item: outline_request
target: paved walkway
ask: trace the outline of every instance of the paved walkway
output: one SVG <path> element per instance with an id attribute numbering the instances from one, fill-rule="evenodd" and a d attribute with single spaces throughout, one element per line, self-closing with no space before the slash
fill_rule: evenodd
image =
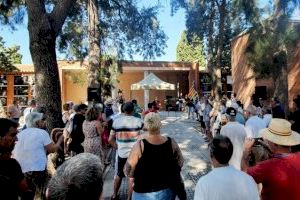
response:
<path id="1" fill-rule="evenodd" d="M 163 125 L 162 130 L 163 135 L 167 135 L 174 138 L 180 146 L 185 162 L 181 174 L 183 178 L 185 185 L 188 199 L 193 199 L 194 192 L 195 186 L 199 178 L 210 170 L 208 147 L 207 143 L 204 140 L 200 131 L 200 123 L 194 120 L 187 119 L 187 114 L 178 112 L 160 112 L 161 116 Z M 114 170 L 112 166 L 108 166 L 105 173 L 105 181 L 103 191 L 103 196 L 105 200 L 110 198 L 110 197 L 113 192 L 113 180 Z M 126 180 L 123 180 L 122 185 L 120 190 L 120 194 L 121 199 L 126 199 Z"/>

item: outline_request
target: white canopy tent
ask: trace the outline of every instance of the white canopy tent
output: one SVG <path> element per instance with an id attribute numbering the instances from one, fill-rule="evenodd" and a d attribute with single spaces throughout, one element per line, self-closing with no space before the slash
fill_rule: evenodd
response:
<path id="1" fill-rule="evenodd" d="M 152 73 L 149 74 L 149 75 L 144 78 L 144 79 L 137 83 L 131 85 L 131 90 L 142 90 L 140 89 L 147 90 L 175 90 L 175 85 L 170 83 L 165 82 L 160 79 Z"/>
<path id="2" fill-rule="evenodd" d="M 142 80 L 137 83 L 132 84 L 131 86 L 131 90 L 145 90 L 144 95 L 144 99 L 145 109 L 146 109 L 149 102 L 149 90 L 175 90 L 175 85 L 167 82 L 163 81 L 156 76 L 152 73 L 151 73 L 148 75 Z"/>

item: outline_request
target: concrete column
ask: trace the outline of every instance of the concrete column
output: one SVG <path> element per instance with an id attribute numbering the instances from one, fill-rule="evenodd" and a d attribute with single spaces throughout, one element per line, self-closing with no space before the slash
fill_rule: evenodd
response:
<path id="1" fill-rule="evenodd" d="M 149 101 L 149 90 L 144 90 L 144 107 L 146 111 Z M 144 78 L 145 78 L 149 75 L 149 71 L 144 71 Z"/>

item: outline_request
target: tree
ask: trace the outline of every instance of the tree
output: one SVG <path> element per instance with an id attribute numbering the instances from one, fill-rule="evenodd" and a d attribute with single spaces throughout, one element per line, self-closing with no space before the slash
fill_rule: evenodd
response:
<path id="1" fill-rule="evenodd" d="M 74 19 L 68 23 L 61 36 L 62 45 L 60 49 L 63 49 L 71 57 L 77 59 L 84 58 L 86 54 L 88 54 L 89 62 L 89 73 L 88 77 L 89 87 L 99 88 L 107 90 L 108 87 L 101 86 L 101 80 L 109 78 L 104 76 L 108 73 L 101 73 L 109 70 L 104 69 L 99 72 L 98 67 L 106 67 L 100 65 L 105 62 L 106 55 L 111 55 L 117 59 L 122 59 L 127 53 L 130 57 L 133 54 L 140 54 L 146 59 L 153 58 L 162 54 L 165 47 L 166 36 L 161 30 L 156 16 L 159 6 L 138 9 L 137 3 L 134 0 L 112 1 L 88 0 L 88 23 L 83 23 L 87 21 L 85 17 Z M 71 45 L 74 41 L 83 48 L 75 48 Z M 87 27 L 81 24 L 88 24 L 88 33 L 86 33 Z M 98 13 L 94 11 L 98 9 Z"/>
<path id="2" fill-rule="evenodd" d="M 204 53 L 203 49 L 204 47 L 203 43 L 200 38 L 195 35 L 191 38 L 191 41 L 188 41 L 187 35 L 185 30 L 181 35 L 181 37 L 176 49 L 176 57 L 177 61 L 193 62 L 197 61 L 201 67 L 206 66 Z"/>
<path id="3" fill-rule="evenodd" d="M 49 117 L 47 121 L 50 130 L 61 125 L 61 98 L 59 77 L 56 52 L 56 42 L 58 42 L 58 47 L 69 56 L 79 57 L 83 59 L 87 53 L 88 46 L 86 40 L 88 34 L 87 30 L 87 8 L 86 1 L 64 0 L 25 0 L 5 0 L 0 3 L 0 22 L 11 25 L 14 29 L 16 23 L 22 22 L 25 13 L 27 13 L 28 19 L 28 26 L 30 46 L 30 50 L 35 70 L 36 96 L 39 105 L 46 107 Z M 141 54 L 145 57 L 149 57 L 162 54 L 165 44 L 166 36 L 161 30 L 156 19 L 157 11 L 157 7 L 154 7 L 138 9 L 135 1 L 131 0 L 124 0 L 120 1 L 112 0 L 108 1 L 100 0 L 93 3 L 98 5 L 98 9 L 101 26 L 95 28 L 101 28 L 101 36 L 97 39 L 104 43 L 106 47 L 113 46 L 121 54 L 128 51 L 131 54 L 136 52 Z"/>
<path id="4" fill-rule="evenodd" d="M 207 60 L 207 67 L 212 77 L 214 93 L 217 97 L 220 93 L 222 88 L 221 81 L 221 69 L 229 66 L 224 66 L 229 60 L 226 56 L 230 56 L 230 52 L 228 52 L 228 48 L 224 50 L 224 47 L 228 46 L 230 42 L 230 38 L 227 36 L 232 36 L 242 29 L 244 29 L 256 21 L 258 10 L 255 0 L 246 1 L 240 0 L 212 0 L 214 1 L 206 0 L 197 1 L 171 0 L 172 12 L 174 12 L 181 7 L 185 9 L 187 14 L 186 17 L 187 34 L 188 38 L 195 34 L 203 40 L 206 45 L 206 49 L 205 49 Z"/>
<path id="5" fill-rule="evenodd" d="M 0 35 L 0 71 L 4 71 L 8 72 L 12 71 L 16 71 L 18 69 L 13 65 L 16 64 L 20 64 L 22 59 L 22 55 L 18 52 L 20 48 L 19 46 L 5 47 L 5 42 L 4 42 L 2 37 Z"/>
<path id="6" fill-rule="evenodd" d="M 278 97 L 283 103 L 287 112 L 288 110 L 288 63 L 293 53 L 293 51 L 300 40 L 300 24 L 290 22 L 290 16 L 295 9 L 300 7 L 300 0 L 292 0 L 288 1 L 284 0 L 277 0 L 271 5 L 274 9 L 270 16 L 259 25 L 251 29 L 250 34 L 250 41 L 248 42 L 247 53 L 250 64 L 258 78 L 272 77 L 274 84 L 274 97 Z"/>

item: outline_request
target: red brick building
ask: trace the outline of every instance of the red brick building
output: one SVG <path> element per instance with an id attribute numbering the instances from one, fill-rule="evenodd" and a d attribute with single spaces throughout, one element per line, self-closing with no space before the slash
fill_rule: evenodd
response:
<path id="1" fill-rule="evenodd" d="M 241 100 L 246 106 L 249 104 L 251 96 L 255 93 L 260 95 L 264 95 L 268 98 L 270 98 L 273 92 L 274 88 L 273 81 L 270 79 L 256 79 L 253 70 L 249 66 L 245 52 L 249 38 L 249 34 L 245 33 L 238 36 L 233 39 L 231 43 L 231 48 L 232 54 L 231 61 L 232 69 L 233 91 L 237 94 L 237 98 Z M 288 60 L 288 96 L 289 108 L 292 109 L 294 108 L 293 100 L 300 92 L 300 41 L 298 45 L 294 54 L 290 60 Z"/>

